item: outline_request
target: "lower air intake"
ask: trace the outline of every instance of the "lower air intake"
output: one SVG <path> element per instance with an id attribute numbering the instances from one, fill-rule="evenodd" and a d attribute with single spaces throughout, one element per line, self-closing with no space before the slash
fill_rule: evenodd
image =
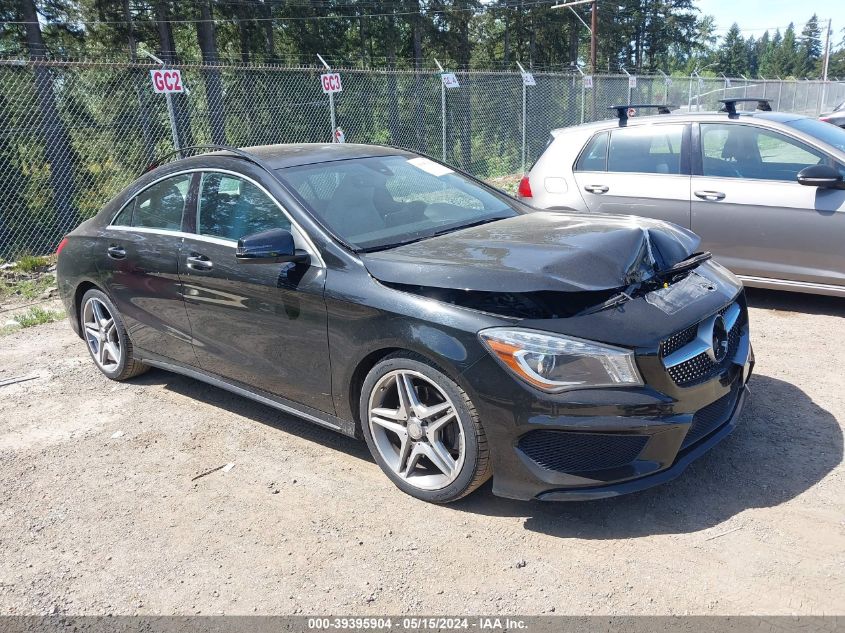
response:
<path id="1" fill-rule="evenodd" d="M 528 457 L 544 469 L 564 473 L 572 473 L 594 471 L 615 468 L 629 464 L 639 455 L 648 440 L 648 436 L 579 433 L 551 430 L 534 430 L 519 438 L 518 448 Z"/>

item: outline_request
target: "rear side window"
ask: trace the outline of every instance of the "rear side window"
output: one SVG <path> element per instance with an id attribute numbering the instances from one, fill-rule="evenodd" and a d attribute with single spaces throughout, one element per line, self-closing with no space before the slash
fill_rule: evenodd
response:
<path id="1" fill-rule="evenodd" d="M 593 137 L 583 151 L 576 164 L 575 171 L 606 171 L 607 161 L 608 132 L 603 132 Z"/>
<path id="2" fill-rule="evenodd" d="M 183 213 L 190 185 L 192 174 L 189 173 L 165 179 L 153 185 L 142 192 L 136 198 L 130 226 L 136 227 L 153 228 L 177 231 L 181 229 Z"/>
<path id="3" fill-rule="evenodd" d="M 291 222 L 275 202 L 257 186 L 250 181 L 228 174 L 211 172 L 203 173 L 197 213 L 197 228 L 199 234 L 233 240 L 237 240 L 243 237 L 274 228 L 291 230 Z"/>
<path id="4" fill-rule="evenodd" d="M 616 129 L 612 131 L 608 151 L 607 172 L 627 172 L 672 175 L 682 174 L 681 160 L 684 125 L 649 125 Z"/>

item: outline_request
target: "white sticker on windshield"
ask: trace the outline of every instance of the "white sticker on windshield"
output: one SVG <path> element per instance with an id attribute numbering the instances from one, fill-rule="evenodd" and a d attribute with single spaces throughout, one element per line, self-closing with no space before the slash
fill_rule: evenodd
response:
<path id="1" fill-rule="evenodd" d="M 453 170 L 445 166 L 424 157 L 416 157 L 418 158 L 408 159 L 408 163 L 436 177 L 440 177 L 453 172 Z"/>

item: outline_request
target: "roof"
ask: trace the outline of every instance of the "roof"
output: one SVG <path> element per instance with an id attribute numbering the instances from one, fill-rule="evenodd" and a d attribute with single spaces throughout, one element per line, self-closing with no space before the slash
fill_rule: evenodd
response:
<path id="1" fill-rule="evenodd" d="M 363 144 L 309 143 L 299 144 L 281 144 L 246 147 L 240 148 L 265 162 L 271 169 L 280 169 L 294 166 L 339 160 L 355 159 L 369 157 L 395 155 L 410 155 L 411 153 L 401 149 L 384 146 Z M 218 155 L 228 155 L 225 150 L 212 153 Z"/>

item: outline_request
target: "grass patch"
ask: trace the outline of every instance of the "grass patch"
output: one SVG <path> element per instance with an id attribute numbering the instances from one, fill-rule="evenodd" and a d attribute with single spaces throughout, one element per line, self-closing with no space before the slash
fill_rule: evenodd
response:
<path id="1" fill-rule="evenodd" d="M 44 275 L 35 278 L 13 279 L 7 280 L 0 277 L 0 297 L 11 296 L 16 295 L 28 300 L 38 299 L 46 290 L 55 285 L 56 281 L 54 275 Z"/>
<path id="2" fill-rule="evenodd" d="M 16 263 L 16 270 L 20 272 L 29 273 L 35 272 L 49 267 L 50 263 L 50 259 L 46 257 L 33 256 L 29 255 L 23 255 Z"/>
<path id="3" fill-rule="evenodd" d="M 45 309 L 39 306 L 31 307 L 27 312 L 16 315 L 12 318 L 19 323 L 21 328 L 25 328 L 53 322 L 64 318 L 66 314 L 62 311 L 52 310 Z"/>

